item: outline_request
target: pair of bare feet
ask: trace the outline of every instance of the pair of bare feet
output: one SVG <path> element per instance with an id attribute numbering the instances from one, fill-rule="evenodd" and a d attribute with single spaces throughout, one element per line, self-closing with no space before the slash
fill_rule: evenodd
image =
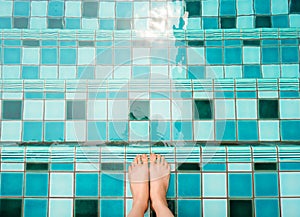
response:
<path id="1" fill-rule="evenodd" d="M 129 177 L 131 190 L 133 198 L 133 205 L 128 217 L 143 217 L 148 207 L 149 196 L 150 198 L 152 208 L 155 212 L 158 217 L 162 216 L 165 217 L 172 217 L 173 215 L 169 209 L 167 205 L 166 195 L 169 183 L 170 173 L 170 167 L 165 158 L 160 155 L 152 154 L 150 156 L 150 166 L 148 169 L 148 156 L 145 154 L 141 155 L 137 155 L 129 168 Z"/>

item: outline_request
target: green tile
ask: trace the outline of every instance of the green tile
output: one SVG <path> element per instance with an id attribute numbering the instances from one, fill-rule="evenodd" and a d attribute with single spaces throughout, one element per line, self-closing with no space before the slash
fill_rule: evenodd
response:
<path id="1" fill-rule="evenodd" d="M 99 7 L 99 3 L 97 2 L 83 2 L 83 9 L 82 16 L 85 18 L 97 18 L 98 16 Z"/>
<path id="2" fill-rule="evenodd" d="M 28 40 L 23 40 L 23 46 L 34 47 L 39 47 L 40 45 L 40 41 L 39 40 L 27 39 Z"/>
<path id="3" fill-rule="evenodd" d="M 195 47 L 203 47 L 204 45 L 204 41 L 202 40 L 192 40 L 188 41 L 188 46 Z"/>
<path id="4" fill-rule="evenodd" d="M 13 27 L 16 28 L 23 29 L 27 29 L 28 27 L 28 18 L 14 18 L 13 21 Z"/>
<path id="5" fill-rule="evenodd" d="M 78 44 L 80 47 L 94 47 L 95 45 L 94 41 L 79 41 Z"/>
<path id="6" fill-rule="evenodd" d="M 63 19 L 61 18 L 48 18 L 48 28 L 51 29 L 63 29 Z"/>
<path id="7" fill-rule="evenodd" d="M 290 13 L 296 13 L 296 14 L 300 13 L 300 1 L 298 0 L 291 0 L 290 3 Z"/>
<path id="8" fill-rule="evenodd" d="M 137 100 L 135 101 L 131 101 L 130 104 L 130 112 L 129 116 L 130 120 L 149 120 L 150 112 L 150 108 L 149 101 Z"/>
<path id="9" fill-rule="evenodd" d="M 85 119 L 86 111 L 85 105 L 85 101 L 67 101 L 67 120 L 81 120 Z"/>
<path id="10" fill-rule="evenodd" d="M 201 1 L 187 1 L 186 4 L 186 11 L 190 12 L 189 13 L 189 17 L 200 17 L 201 15 Z"/>
<path id="11" fill-rule="evenodd" d="M 246 46 L 260 46 L 261 42 L 261 40 L 243 40 L 243 45 Z"/>
<path id="12" fill-rule="evenodd" d="M 3 119 L 14 120 L 19 120 L 21 119 L 22 111 L 22 101 L 18 101 L 8 100 L 7 101 L 3 101 L 2 106 L 2 115 Z"/>
<path id="13" fill-rule="evenodd" d="M 76 199 L 75 202 L 75 217 L 98 217 L 98 209 L 99 211 L 98 204 L 98 200 L 92 200 Z"/>
<path id="14" fill-rule="evenodd" d="M 178 169 L 176 170 L 181 171 L 200 171 L 200 167 L 199 163 L 181 163 L 183 164 L 178 164 Z"/>
<path id="15" fill-rule="evenodd" d="M 124 164 L 122 163 L 102 163 L 101 166 L 101 170 L 107 170 L 111 171 L 112 170 L 119 171 L 123 171 L 124 169 Z"/>
<path id="16" fill-rule="evenodd" d="M 257 171 L 262 171 L 260 170 L 265 171 L 265 170 L 272 171 L 276 171 L 277 169 L 277 163 L 254 163 L 254 170 Z"/>
<path id="17" fill-rule="evenodd" d="M 234 17 L 221 17 L 221 28 L 223 29 L 236 28 L 236 18 Z"/>
<path id="18" fill-rule="evenodd" d="M 22 199 L 0 199 L 0 216 L 7 217 L 21 217 L 22 215 Z"/>
<path id="19" fill-rule="evenodd" d="M 255 22 L 255 28 L 271 28 L 271 16 L 257 16 Z"/>
<path id="20" fill-rule="evenodd" d="M 230 212 L 230 217 L 251 217 L 253 216 L 252 209 L 252 200 L 230 200 L 230 207 L 229 214 Z"/>
<path id="21" fill-rule="evenodd" d="M 194 118 L 195 120 L 206 119 L 212 119 L 213 117 L 212 113 L 213 109 L 213 106 L 211 101 L 209 100 L 195 100 L 194 103 L 195 103 L 194 112 Z"/>
<path id="22" fill-rule="evenodd" d="M 262 119 L 278 119 L 278 100 L 259 100 L 259 118 Z"/>
<path id="23" fill-rule="evenodd" d="M 32 170 L 36 171 L 34 170 L 44 171 L 48 171 L 48 163 L 26 163 L 26 170 Z"/>

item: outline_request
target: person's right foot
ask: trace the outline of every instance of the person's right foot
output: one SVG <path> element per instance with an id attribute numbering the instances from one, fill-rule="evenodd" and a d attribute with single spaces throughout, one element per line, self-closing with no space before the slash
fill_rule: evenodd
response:
<path id="1" fill-rule="evenodd" d="M 153 209 L 155 210 L 157 206 L 163 205 L 167 206 L 166 195 L 168 189 L 170 174 L 170 167 L 168 163 L 166 162 L 165 158 L 158 155 L 152 153 L 150 156 L 150 197 L 152 204 Z"/>

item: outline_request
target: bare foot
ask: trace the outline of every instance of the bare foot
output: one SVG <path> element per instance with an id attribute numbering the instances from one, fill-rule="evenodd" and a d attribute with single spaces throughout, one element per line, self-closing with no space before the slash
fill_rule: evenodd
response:
<path id="1" fill-rule="evenodd" d="M 166 193 L 167 193 L 169 183 L 170 175 L 170 167 L 168 163 L 166 162 L 165 158 L 155 154 L 151 154 L 150 157 L 150 196 L 152 204 L 152 207 L 158 216 L 173 216 L 170 211 L 167 207 Z"/>
<path id="2" fill-rule="evenodd" d="M 137 155 L 129 168 L 129 174 L 130 186 L 133 198 L 133 207 L 138 206 L 140 210 L 146 211 L 148 207 L 149 193 L 149 185 L 148 181 L 149 181 L 148 159 L 148 155 L 145 154 L 141 155 Z"/>

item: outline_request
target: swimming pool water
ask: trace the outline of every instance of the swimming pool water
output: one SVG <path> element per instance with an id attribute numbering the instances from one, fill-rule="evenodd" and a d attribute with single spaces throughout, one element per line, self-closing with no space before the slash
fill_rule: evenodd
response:
<path id="1" fill-rule="evenodd" d="M 0 1 L 0 143 L 0 216 L 19 217 L 124 216 L 130 210 L 132 199 L 127 178 L 127 167 L 136 154 L 153 152 L 165 155 L 172 168 L 168 200 L 168 204 L 175 216 L 240 217 L 295 217 L 299 215 L 300 195 L 299 185 L 300 177 L 299 143 L 300 111 L 299 80 L 300 6 L 297 0 L 265 0 L 141 1 L 34 1 L 8 1 Z M 149 209 L 144 216 L 156 216 Z"/>

